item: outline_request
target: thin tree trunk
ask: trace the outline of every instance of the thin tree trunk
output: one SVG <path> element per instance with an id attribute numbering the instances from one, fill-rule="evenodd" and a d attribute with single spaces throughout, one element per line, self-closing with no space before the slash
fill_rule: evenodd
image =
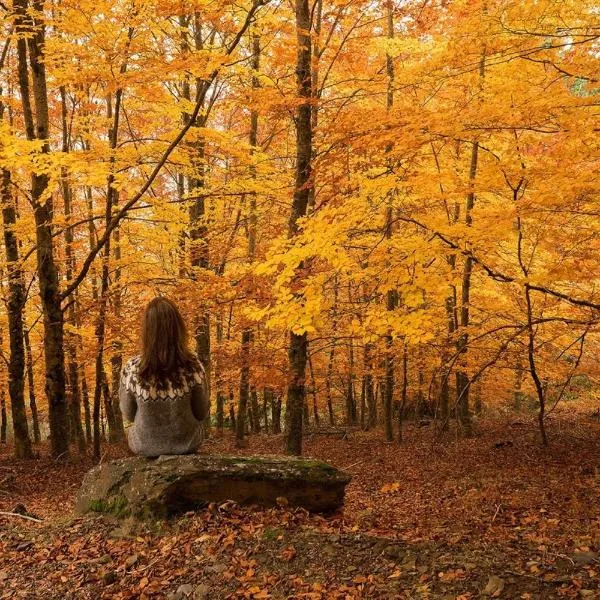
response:
<path id="1" fill-rule="evenodd" d="M 5 389 L 3 386 L 0 390 L 0 444 L 7 444 L 7 420 L 6 397 Z"/>
<path id="2" fill-rule="evenodd" d="M 281 408 L 282 402 L 280 397 L 272 393 L 271 399 L 272 403 L 271 407 L 272 419 L 272 429 L 274 434 L 281 434 Z"/>
<path id="3" fill-rule="evenodd" d="M 293 238 L 298 234 L 298 220 L 306 215 L 312 186 L 311 161 L 313 147 L 312 140 L 311 109 L 312 88 L 311 71 L 311 13 L 308 0 L 295 0 L 297 44 L 297 63 L 296 70 L 298 95 L 303 101 L 298 107 L 295 121 L 296 129 L 296 175 L 294 195 L 289 223 L 289 237 Z M 302 454 L 303 421 L 303 408 L 305 400 L 305 377 L 308 349 L 308 339 L 306 333 L 299 334 L 292 331 L 289 335 L 288 359 L 289 363 L 289 379 L 286 407 L 288 419 L 285 443 L 286 453 L 297 455 Z"/>
<path id="4" fill-rule="evenodd" d="M 80 390 L 78 376 L 77 347 L 81 342 L 78 335 L 73 333 L 65 333 L 67 368 L 69 376 L 69 409 L 71 438 L 77 440 L 79 452 L 85 453 L 85 442 L 81 420 L 80 399 Z M 61 186 L 64 200 L 65 232 L 66 279 L 69 283 L 74 275 L 75 261 L 73 249 L 73 230 L 70 226 L 72 217 L 72 196 L 66 167 L 61 167 Z M 70 149 L 68 125 L 68 118 L 65 87 L 61 85 L 60 90 L 61 102 L 62 148 L 63 153 L 68 153 Z M 70 301 L 67 313 L 66 320 L 71 326 L 75 327 L 75 303 Z"/>
<path id="5" fill-rule="evenodd" d="M 471 277 L 473 269 L 473 257 L 467 256 L 464 262 L 461 288 L 460 333 L 457 343 L 457 352 L 462 355 L 462 362 L 466 363 L 468 350 L 468 334 L 466 330 L 469 325 L 470 298 L 471 286 Z M 472 422 L 470 413 L 469 394 L 470 381 L 466 371 L 466 364 L 463 364 L 456 374 L 457 411 L 459 421 L 465 435 L 470 436 L 472 432 Z M 469 182 L 470 190 L 466 198 L 465 211 L 465 223 L 468 228 L 472 225 L 472 211 L 474 206 L 475 196 L 474 186 L 478 168 L 479 143 L 476 139 L 472 145 L 469 173 Z M 481 55 L 479 73 L 482 86 L 485 73 L 485 51 Z"/>
<path id="6" fill-rule="evenodd" d="M 408 348 L 405 341 L 403 348 L 402 369 L 402 378 L 401 399 L 398 408 L 398 413 L 397 417 L 398 423 L 398 443 L 401 444 L 403 440 L 403 421 L 404 413 L 407 401 L 408 389 Z"/>
<path id="7" fill-rule="evenodd" d="M 363 358 L 363 362 L 364 374 L 363 379 L 365 408 L 367 412 L 364 422 L 361 415 L 361 424 L 366 431 L 376 426 L 377 416 L 377 411 L 374 394 L 374 390 L 372 368 L 372 358 L 371 354 L 372 350 L 371 344 L 367 343 L 364 345 Z"/>
<path id="8" fill-rule="evenodd" d="M 232 430 L 236 431 L 237 430 L 236 419 L 235 411 L 233 403 L 233 398 L 230 399 L 229 409 L 229 413 L 231 426 Z"/>
<path id="9" fill-rule="evenodd" d="M 82 395 L 85 419 L 86 446 L 91 445 L 93 440 L 92 435 L 92 422 L 88 389 L 87 380 L 83 366 L 81 368 L 81 378 L 80 376 L 81 383 Z M 94 430 L 95 428 L 95 419 L 94 421 Z"/>
<path id="10" fill-rule="evenodd" d="M 24 340 L 26 361 L 27 379 L 28 384 L 29 404 L 32 417 L 32 424 L 33 428 L 34 442 L 37 446 L 41 441 L 41 436 L 39 418 L 34 382 L 33 359 L 28 329 L 24 329 Z"/>
<path id="11" fill-rule="evenodd" d="M 94 409 L 100 406 L 106 377 L 104 362 L 107 310 L 109 289 L 109 269 L 110 265 L 112 236 L 109 236 L 103 248 L 100 282 L 99 304 L 95 329 L 96 345 L 94 398 Z M 120 87 L 115 93 L 115 104 L 113 110 L 111 97 L 107 97 L 107 116 L 111 123 L 109 131 L 109 148 L 111 152 L 109 161 L 110 165 L 106 183 L 105 224 L 107 228 L 112 218 L 112 211 L 116 201 L 116 190 L 114 186 L 115 179 L 114 170 L 115 162 L 114 151 L 117 145 L 123 91 Z M 109 430 L 109 438 L 112 442 L 115 425 L 110 398 L 105 398 L 105 407 Z M 95 426 L 93 452 L 95 460 L 100 459 L 100 440 L 99 433 Z M 120 70 L 121 74 L 125 73 L 127 64 L 126 59 L 122 64 Z M 128 29 L 128 41 L 130 42 L 133 35 L 133 28 Z"/>
<path id="12" fill-rule="evenodd" d="M 269 434 L 269 422 L 268 415 L 270 403 L 270 396 L 271 392 L 267 388 L 263 388 L 263 405 L 264 425 L 264 429 L 265 433 Z"/>
<path id="13" fill-rule="evenodd" d="M 252 422 L 252 433 L 256 434 L 260 433 L 260 414 L 258 402 L 257 392 L 255 388 L 252 388 L 250 395 L 251 402 Z"/>
<path id="14" fill-rule="evenodd" d="M 390 442 L 394 440 L 393 427 L 393 407 L 394 373 L 393 337 L 390 333 L 385 336 L 386 351 L 385 356 L 385 379 L 384 402 L 384 424 L 386 441 Z M 386 57 L 386 67 L 388 80 L 387 95 L 387 111 L 390 112 L 393 106 L 394 98 L 394 66 L 392 56 L 388 53 Z M 385 237 L 391 241 L 393 230 L 393 196 L 390 194 L 386 217 Z M 386 0 L 388 39 L 394 39 L 393 0 Z M 391 312 L 395 310 L 397 303 L 397 292 L 391 288 L 386 295 L 386 309 Z M 386 152 L 391 151 L 391 146 L 387 147 Z"/>
<path id="15" fill-rule="evenodd" d="M 217 355 L 217 360 L 215 366 L 216 394 L 216 425 L 217 431 L 221 434 L 223 433 L 225 416 L 224 414 L 225 396 L 223 389 L 222 360 L 223 324 L 223 315 L 220 311 L 216 327 Z"/>
<path id="16" fill-rule="evenodd" d="M 330 426 L 334 427 L 335 422 L 332 399 L 332 383 L 333 363 L 335 351 L 335 341 L 333 341 L 331 349 L 329 355 L 327 372 L 326 383 L 327 402 L 329 419 Z"/>
<path id="17" fill-rule="evenodd" d="M 524 368 L 523 367 L 520 349 L 518 351 L 515 368 L 515 378 L 513 394 L 513 406 L 515 410 L 520 411 L 522 408 L 523 395 L 522 388 Z"/>
<path id="18" fill-rule="evenodd" d="M 242 333 L 242 350 L 241 354 L 243 362 L 241 366 L 240 385 L 238 408 L 237 412 L 236 435 L 236 446 L 240 447 L 244 445 L 244 440 L 246 428 L 247 407 L 249 396 L 249 366 L 246 359 L 250 352 L 244 347 L 251 343 L 251 330 L 245 329 Z"/>
<path id="19" fill-rule="evenodd" d="M 250 356 L 253 334 L 251 326 L 246 326 L 242 332 L 241 349 L 240 392 L 238 411 L 238 425 L 236 431 L 236 445 L 242 445 L 250 390 Z M 256 194 L 250 193 L 247 236 L 248 241 L 247 262 L 250 266 L 254 261 L 255 256 L 257 219 L 256 212 Z M 252 35 L 252 58 L 251 62 L 252 72 L 252 89 L 256 90 L 259 86 L 258 73 L 260 66 L 260 39 L 258 35 Z M 249 140 L 251 157 L 254 153 L 258 143 L 258 114 L 257 110 L 252 110 L 250 117 L 250 129 Z M 255 407 L 255 399 L 251 398 L 250 422 L 252 433 L 258 433 L 260 426 L 258 420 L 258 407 Z M 256 176 L 255 170 L 251 168 L 252 178 Z"/>
<path id="20" fill-rule="evenodd" d="M 2 204 L 2 213 L 5 249 L 8 273 L 8 298 L 7 305 L 10 352 L 8 364 L 8 385 L 11 404 L 11 413 L 13 424 L 15 452 L 15 458 L 31 458 L 32 450 L 25 408 L 24 389 L 24 379 L 25 363 L 23 313 L 26 296 L 23 275 L 19 261 L 18 243 L 14 230 L 16 222 L 16 213 L 14 199 L 10 189 L 11 181 L 11 173 L 7 170 L 2 168 L 2 175 L 0 197 Z"/>
<path id="21" fill-rule="evenodd" d="M 355 393 L 355 386 L 354 379 L 355 381 L 354 366 L 354 351 L 353 340 L 350 338 L 349 355 L 349 368 L 346 391 L 346 424 L 353 426 L 357 424 L 357 415 Z"/>
<path id="22" fill-rule="evenodd" d="M 122 353 L 123 344 L 121 339 L 120 326 L 122 319 L 122 307 L 121 268 L 120 264 L 121 258 L 120 229 L 116 228 L 113 233 L 114 243 L 114 259 L 116 266 L 114 273 L 114 281 L 112 287 L 113 322 L 117 325 L 112 328 L 112 354 L 110 360 L 112 380 L 112 402 L 114 414 L 114 430 L 110 441 L 117 442 L 124 440 L 125 436 L 124 422 L 120 407 L 119 398 L 119 389 L 123 358 Z M 115 193 L 115 207 L 118 207 L 118 193 Z"/>
<path id="23" fill-rule="evenodd" d="M 308 363 L 311 380 L 311 390 L 313 398 L 313 413 L 314 423 L 317 428 L 320 424 L 320 417 L 318 409 L 318 400 L 316 388 L 316 382 L 312 363 L 312 359 L 310 354 L 308 358 Z"/>

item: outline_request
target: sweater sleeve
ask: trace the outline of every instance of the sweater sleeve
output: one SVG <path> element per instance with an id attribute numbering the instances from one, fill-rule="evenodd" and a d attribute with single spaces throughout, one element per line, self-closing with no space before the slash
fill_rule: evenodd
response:
<path id="1" fill-rule="evenodd" d="M 191 402 L 192 412 L 195 418 L 199 421 L 203 421 L 209 414 L 209 401 L 205 382 L 197 383 L 191 388 Z"/>
<path id="2" fill-rule="evenodd" d="M 119 403 L 121 411 L 127 421 L 132 422 L 134 421 L 137 410 L 137 404 L 134 396 L 125 388 L 123 375 L 121 376 L 119 390 Z"/>

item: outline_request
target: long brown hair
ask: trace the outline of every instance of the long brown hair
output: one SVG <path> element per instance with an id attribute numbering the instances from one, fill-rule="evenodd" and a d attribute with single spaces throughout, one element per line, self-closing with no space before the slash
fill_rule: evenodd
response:
<path id="1" fill-rule="evenodd" d="M 142 347 L 139 365 L 139 377 L 148 382 L 157 382 L 174 377 L 182 370 L 192 369 L 196 366 L 197 360 L 192 352 L 188 349 L 188 337 L 184 319 L 175 304 L 166 297 L 158 297 L 150 301 L 145 310 L 142 324 L 141 343 Z"/>

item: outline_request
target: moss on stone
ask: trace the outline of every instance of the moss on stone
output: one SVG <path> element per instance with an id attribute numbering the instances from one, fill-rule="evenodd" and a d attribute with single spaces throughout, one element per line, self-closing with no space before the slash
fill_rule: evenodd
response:
<path id="1" fill-rule="evenodd" d="M 111 514 L 117 517 L 121 517 L 125 516 L 129 513 L 127 500 L 122 496 L 114 496 L 107 499 L 98 499 L 90 500 L 87 508 L 91 511 L 104 514 Z"/>

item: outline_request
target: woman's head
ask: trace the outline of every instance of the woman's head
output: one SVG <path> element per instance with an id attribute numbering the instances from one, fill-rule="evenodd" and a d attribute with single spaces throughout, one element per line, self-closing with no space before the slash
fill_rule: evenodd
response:
<path id="1" fill-rule="evenodd" d="M 185 323 L 181 314 L 175 304 L 167 298 L 157 297 L 148 304 L 143 316 L 141 342 L 142 346 L 139 367 L 139 376 L 146 381 L 154 381 L 169 378 L 175 374 L 181 369 L 189 369 L 195 361 L 194 356 L 187 347 L 188 339 Z"/>

